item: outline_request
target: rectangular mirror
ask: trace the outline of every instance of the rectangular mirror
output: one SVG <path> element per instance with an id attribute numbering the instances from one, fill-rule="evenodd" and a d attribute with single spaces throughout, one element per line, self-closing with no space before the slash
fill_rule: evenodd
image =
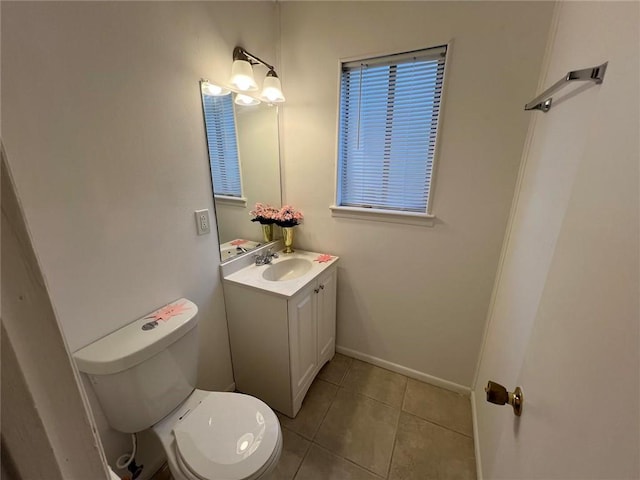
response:
<path id="1" fill-rule="evenodd" d="M 209 95 L 203 85 L 207 82 L 201 81 L 201 94 L 214 202 L 220 245 L 221 262 L 226 261 L 265 243 L 260 223 L 252 222 L 249 213 L 257 202 L 281 207 L 281 196 L 278 120 L 278 107 L 264 103 L 256 105 L 239 105 L 234 102 L 236 92 L 225 95 Z"/>

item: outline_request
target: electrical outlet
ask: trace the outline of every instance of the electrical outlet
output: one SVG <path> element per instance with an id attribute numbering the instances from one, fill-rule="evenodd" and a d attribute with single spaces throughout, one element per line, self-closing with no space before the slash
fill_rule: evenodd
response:
<path id="1" fill-rule="evenodd" d="M 196 210 L 195 213 L 196 226 L 198 235 L 202 235 L 209 234 L 211 230 L 210 229 L 210 222 L 208 209 L 204 209 L 202 210 Z"/>

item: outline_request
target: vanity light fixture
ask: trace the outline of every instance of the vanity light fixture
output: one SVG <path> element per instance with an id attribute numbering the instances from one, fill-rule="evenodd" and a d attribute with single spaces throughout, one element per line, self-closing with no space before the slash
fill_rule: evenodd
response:
<path id="1" fill-rule="evenodd" d="M 230 94 L 230 90 L 212 83 L 205 79 L 201 80 L 201 90 L 204 95 L 213 96 L 224 96 Z"/>
<path id="2" fill-rule="evenodd" d="M 235 47 L 233 53 L 233 62 L 231 74 L 230 84 L 239 90 L 245 92 L 254 91 L 258 90 L 258 86 L 253 76 L 253 65 L 261 64 L 268 68 L 268 72 L 263 83 L 263 89 L 260 98 L 265 101 L 271 103 L 280 103 L 286 101 L 282 91 L 281 83 L 275 71 L 275 67 L 271 65 L 240 47 Z M 236 98 L 236 103 L 245 104 L 243 100 L 238 101 L 239 95 Z"/>

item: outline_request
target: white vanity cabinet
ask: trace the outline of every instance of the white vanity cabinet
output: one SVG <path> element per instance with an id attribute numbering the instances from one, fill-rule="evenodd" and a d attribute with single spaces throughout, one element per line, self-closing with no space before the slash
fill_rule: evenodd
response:
<path id="1" fill-rule="evenodd" d="M 311 383 L 322 366 L 335 355 L 336 283 L 336 268 L 334 267 L 323 273 L 319 278 L 288 301 L 288 316 L 289 330 L 292 396 L 294 400 L 294 415 L 296 414 Z"/>
<path id="2" fill-rule="evenodd" d="M 322 366 L 335 355 L 337 266 L 333 263 L 290 296 L 267 291 L 225 279 L 224 284 L 227 315 L 234 376 L 237 390 L 260 398 L 273 408 L 290 417 L 296 416 L 309 387 Z"/>

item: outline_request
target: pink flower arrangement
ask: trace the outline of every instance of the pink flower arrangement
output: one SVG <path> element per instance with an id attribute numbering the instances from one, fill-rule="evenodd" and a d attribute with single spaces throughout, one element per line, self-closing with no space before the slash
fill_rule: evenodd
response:
<path id="1" fill-rule="evenodd" d="M 275 217 L 275 223 L 282 227 L 292 227 L 297 225 L 301 223 L 304 218 L 302 212 L 301 212 L 290 205 L 284 205 L 280 210 Z"/>
<path id="2" fill-rule="evenodd" d="M 276 223 L 277 217 L 279 213 L 278 209 L 267 204 L 256 203 L 253 210 L 248 213 L 255 218 L 250 221 L 258 222 L 261 224 L 271 224 Z"/>

